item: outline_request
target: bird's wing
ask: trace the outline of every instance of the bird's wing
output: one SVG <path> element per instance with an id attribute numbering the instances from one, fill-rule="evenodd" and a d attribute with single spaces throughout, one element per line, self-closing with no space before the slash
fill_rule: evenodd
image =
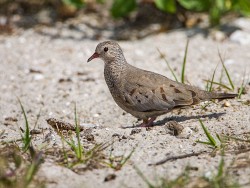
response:
<path id="1" fill-rule="evenodd" d="M 194 104 L 196 95 L 194 91 L 190 90 L 190 88 L 185 88 L 185 85 L 173 81 L 161 75 L 147 71 L 142 70 L 138 69 L 141 71 L 136 70 L 137 74 L 138 75 L 132 74 L 134 76 L 128 75 L 122 87 L 122 93 L 125 102 L 128 107 L 134 110 L 143 112 L 148 111 L 167 111 L 177 106 L 182 106 Z"/>

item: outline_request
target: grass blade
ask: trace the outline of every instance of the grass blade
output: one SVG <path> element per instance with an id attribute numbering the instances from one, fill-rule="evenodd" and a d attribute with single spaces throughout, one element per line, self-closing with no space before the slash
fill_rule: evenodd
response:
<path id="1" fill-rule="evenodd" d="M 24 116 L 25 122 L 25 131 L 24 135 L 22 135 L 23 144 L 24 144 L 23 148 L 22 148 L 24 152 L 26 152 L 30 145 L 31 141 L 31 137 L 29 127 L 29 125 L 26 113 L 22 104 L 19 98 L 18 97 L 18 101 L 20 105 L 22 112 Z"/>
<path id="2" fill-rule="evenodd" d="M 213 73 L 212 78 L 210 84 L 210 86 L 208 90 L 210 93 L 212 91 L 213 81 L 214 83 L 214 78 L 218 65 L 218 63 Z M 207 83 L 209 83 L 208 81 Z"/>
<path id="3" fill-rule="evenodd" d="M 219 164 L 217 176 L 218 180 L 219 179 L 223 176 L 224 164 L 224 159 L 222 158 Z"/>
<path id="4" fill-rule="evenodd" d="M 202 144 L 214 146 L 211 142 L 202 141 L 198 140 L 197 142 Z"/>
<path id="5" fill-rule="evenodd" d="M 208 82 L 212 83 L 211 82 L 216 85 L 218 85 L 226 89 L 231 91 L 232 89 L 229 87 L 221 83 L 213 81 L 213 82 L 209 80 L 204 80 L 204 81 Z"/>
<path id="6" fill-rule="evenodd" d="M 80 133 L 79 122 L 77 118 L 77 115 L 76 104 L 75 102 L 74 112 L 75 118 L 76 132 L 77 139 L 78 145 L 77 151 L 78 149 L 77 154 L 78 152 L 78 159 L 81 160 L 82 158 L 82 151 L 83 153 L 81 144 L 80 139 Z"/>
<path id="7" fill-rule="evenodd" d="M 141 177 L 143 181 L 147 184 L 148 188 L 154 188 L 155 186 L 150 183 L 150 182 L 145 176 L 142 172 L 143 171 L 139 170 L 139 167 L 138 169 L 135 165 L 134 168 L 139 176 Z"/>
<path id="8" fill-rule="evenodd" d="M 201 120 L 200 118 L 199 121 L 203 129 L 203 130 L 207 137 L 209 141 L 208 144 L 209 142 L 212 146 L 217 147 L 216 141 L 215 140 L 211 135 Z"/>
<path id="9" fill-rule="evenodd" d="M 128 156 L 124 158 L 124 159 L 121 163 L 122 166 L 130 159 L 135 150 L 135 148 L 133 148 L 133 149 Z"/>
<path id="10" fill-rule="evenodd" d="M 242 98 L 241 97 L 241 95 L 242 95 L 246 85 L 245 83 L 245 79 L 246 71 L 245 69 L 244 74 L 242 81 L 241 86 L 238 92 L 238 99 Z"/>
<path id="11" fill-rule="evenodd" d="M 159 49 L 158 47 L 157 50 L 159 53 L 161 58 L 163 58 L 166 63 L 168 67 L 168 68 L 173 76 L 175 80 L 175 81 L 179 82 L 173 70 L 169 64 L 169 63 L 166 59 L 164 55 Z"/>
<path id="12" fill-rule="evenodd" d="M 32 160 L 32 163 L 31 164 L 27 170 L 25 177 L 25 187 L 29 187 L 28 186 L 31 182 L 33 179 L 33 178 L 37 172 L 41 164 L 43 159 L 42 158 L 42 152 L 39 152 L 38 154 L 37 152 Z"/>
<path id="13" fill-rule="evenodd" d="M 185 53 L 182 66 L 181 78 L 181 82 L 184 83 L 185 81 L 185 70 L 186 62 L 187 54 L 188 50 L 189 40 L 187 40 L 185 51 Z"/>
<path id="14" fill-rule="evenodd" d="M 233 89 L 235 88 L 231 78 L 227 69 L 224 63 L 224 59 L 223 61 L 220 51 L 218 50 L 219 57 L 222 64 L 223 68 L 225 71 L 229 82 L 231 86 L 231 90 L 235 90 Z"/>
<path id="15" fill-rule="evenodd" d="M 36 127 L 41 114 L 41 109 L 40 107 L 39 113 L 37 115 L 36 121 L 33 129 L 37 128 Z"/>

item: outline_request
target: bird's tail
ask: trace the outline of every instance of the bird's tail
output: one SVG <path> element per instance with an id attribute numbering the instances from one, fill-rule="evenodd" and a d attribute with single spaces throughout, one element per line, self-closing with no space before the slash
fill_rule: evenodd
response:
<path id="1" fill-rule="evenodd" d="M 238 94 L 228 93 L 221 93 L 211 92 L 207 92 L 208 98 L 211 99 L 225 99 L 234 98 L 238 96 Z"/>

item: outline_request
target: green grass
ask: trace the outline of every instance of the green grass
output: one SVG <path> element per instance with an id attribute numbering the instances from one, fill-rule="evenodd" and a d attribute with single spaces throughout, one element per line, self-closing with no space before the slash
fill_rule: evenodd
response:
<path id="1" fill-rule="evenodd" d="M 135 169 L 137 173 L 147 185 L 148 188 L 156 188 L 156 186 L 151 183 L 149 179 L 148 181 L 148 179 L 142 172 L 138 167 L 134 166 L 134 170 Z"/>
<path id="2" fill-rule="evenodd" d="M 185 187 L 191 182 L 190 173 L 190 168 L 187 166 L 181 174 L 175 178 L 171 180 L 166 178 L 160 177 L 162 178 L 158 178 L 158 183 L 152 183 L 142 172 L 138 167 L 134 166 L 134 170 L 135 169 L 137 173 L 142 179 L 146 184 L 148 188 L 180 188 Z"/>
<path id="3" fill-rule="evenodd" d="M 175 80 L 175 81 L 179 82 L 176 75 L 175 74 L 175 73 L 171 67 L 169 63 L 165 57 L 165 56 L 159 49 L 158 47 L 157 50 L 159 53 L 161 58 L 163 58 L 166 63 L 168 67 L 168 68 L 173 76 Z"/>
<path id="4" fill-rule="evenodd" d="M 88 150 L 84 149 L 84 148 L 81 142 L 80 135 L 80 130 L 79 126 L 80 124 L 80 120 L 78 119 L 77 112 L 76 103 L 74 109 L 74 114 L 76 138 L 74 139 L 71 134 L 71 139 L 69 139 L 65 138 L 59 130 L 58 132 L 61 139 L 63 147 L 62 150 L 63 159 L 63 164 L 65 164 L 66 162 L 66 166 L 71 169 L 75 168 L 77 165 L 82 164 L 89 164 L 89 166 L 93 165 L 97 165 L 102 163 L 104 158 L 102 152 L 105 149 L 110 145 L 106 144 L 95 144 L 95 146 Z M 65 144 L 63 143 L 65 143 L 70 147 L 70 151 L 65 149 Z M 69 159 L 69 155 L 70 157 L 71 155 L 70 160 Z"/>
<path id="5" fill-rule="evenodd" d="M 217 85 L 227 90 L 232 91 L 236 88 L 235 87 L 232 80 L 228 70 L 227 69 L 224 63 L 224 61 L 219 50 L 218 51 L 219 58 L 220 60 L 221 65 L 222 63 L 222 68 L 220 76 L 219 81 L 214 81 L 215 75 L 217 70 L 218 64 L 216 67 L 214 71 L 213 72 L 211 80 L 204 80 L 206 83 L 206 90 L 210 92 L 213 90 L 213 85 Z M 227 79 L 229 83 L 229 86 L 223 83 L 222 84 L 223 75 L 224 71 L 226 73 Z"/>
<path id="6" fill-rule="evenodd" d="M 239 188 L 240 186 L 239 184 L 229 172 L 230 168 L 226 168 L 225 166 L 225 162 L 223 157 L 221 157 L 221 159 L 218 165 L 217 171 L 213 172 L 211 176 L 193 175 L 191 173 L 191 167 L 187 166 L 180 175 L 173 179 L 163 178 L 165 177 L 156 178 L 154 179 L 158 182 L 154 183 L 153 183 L 143 174 L 141 170 L 139 170 L 135 165 L 134 168 L 137 173 L 142 179 L 146 184 L 148 188 L 180 188 L 184 187 L 197 188 L 197 187 L 204 188 Z"/>
<path id="7" fill-rule="evenodd" d="M 233 90 L 231 88 L 226 85 L 222 83 L 208 80 L 203 80 L 212 84 L 214 84 L 220 86 L 223 88 L 227 89 L 228 90 Z"/>
<path id="8" fill-rule="evenodd" d="M 28 186 L 32 181 L 40 166 L 43 161 L 42 154 L 42 152 L 38 152 L 38 153 L 33 150 L 33 152 L 31 148 L 30 147 L 31 158 L 32 156 L 32 161 L 30 165 L 28 167 L 25 174 L 25 187 L 29 187 Z"/>
<path id="9" fill-rule="evenodd" d="M 183 60 L 182 68 L 181 75 L 181 82 L 184 83 L 185 83 L 185 72 L 186 62 L 188 50 L 189 42 L 189 40 L 187 40 L 186 47 L 185 48 L 185 52 Z"/>
<path id="10" fill-rule="evenodd" d="M 207 186 L 205 187 L 218 188 L 239 188 L 240 186 L 238 182 L 234 180 L 234 179 L 229 173 L 227 168 L 226 170 L 224 158 L 222 157 L 219 163 L 217 173 L 210 178 L 206 177 L 204 177 L 204 179 L 207 183 Z"/>
<path id="11" fill-rule="evenodd" d="M 110 154 L 108 160 L 108 162 L 104 162 L 105 165 L 115 170 L 120 170 L 126 163 L 131 157 L 135 150 L 135 148 L 128 154 L 130 155 L 124 156 L 124 155 L 120 157 L 116 157 L 112 156 L 112 153 L 113 149 L 110 150 Z"/>
<path id="12" fill-rule="evenodd" d="M 29 124 L 26 113 L 22 104 L 19 98 L 18 97 L 18 101 L 20 105 L 25 121 L 25 129 L 23 134 L 21 133 L 22 140 L 23 144 L 22 149 L 25 153 L 28 150 L 31 145 L 31 137 L 30 133 Z"/>
<path id="13" fill-rule="evenodd" d="M 232 92 L 233 91 L 235 87 L 233 83 L 229 73 L 224 63 L 224 61 L 218 48 L 218 53 L 220 60 L 221 63 L 226 74 L 226 75 L 231 87 Z"/>
<path id="14" fill-rule="evenodd" d="M 180 79 L 183 84 L 185 81 L 185 72 L 186 64 L 188 49 L 189 44 L 189 40 L 188 39 L 186 44 L 185 51 L 185 52 L 183 60 L 181 73 L 181 77 Z M 165 57 L 165 56 L 157 47 L 157 51 L 159 52 L 161 58 L 163 58 L 166 63 L 168 67 L 168 68 L 173 76 L 175 80 L 175 81 L 179 82 L 179 80 L 178 80 L 176 75 L 174 71 L 171 67 L 169 63 Z"/>
<path id="15" fill-rule="evenodd" d="M 80 140 L 80 132 L 79 123 L 80 123 L 77 117 L 77 114 L 76 105 L 75 103 L 74 112 L 75 119 L 76 135 L 77 142 L 76 144 L 74 140 L 72 137 L 70 141 L 66 140 L 65 140 L 66 142 L 71 148 L 73 150 L 78 161 L 78 162 L 82 162 L 83 158 L 83 147 Z"/>
<path id="16" fill-rule="evenodd" d="M 38 182 L 34 178 L 40 167 L 43 161 L 42 153 L 41 152 L 37 152 L 31 147 L 28 148 L 29 152 L 23 153 L 17 145 L 12 144 L 8 144 L 3 148 L 1 148 L 0 165 L 0 187 L 20 187 L 27 188 L 31 186 L 32 185 L 36 185 L 36 187 L 44 187 L 42 182 Z M 25 159 L 30 158 L 31 158 L 31 162 L 30 162 Z"/>
<path id="17" fill-rule="evenodd" d="M 213 88 L 214 79 L 215 75 L 218 65 L 218 63 L 214 71 L 213 72 L 211 82 L 209 81 L 207 81 L 207 88 L 206 86 L 207 90 L 207 91 L 211 92 Z M 209 86 L 209 87 L 208 88 L 208 86 Z"/>
<path id="18" fill-rule="evenodd" d="M 221 146 L 217 143 L 215 138 L 213 137 L 205 126 L 201 119 L 199 119 L 200 124 L 207 138 L 207 141 L 201 141 L 199 140 L 196 142 L 200 143 L 211 146 L 211 147 L 216 148 L 220 147 Z M 218 134 L 216 134 L 218 140 L 221 141 L 221 140 Z"/>
<path id="19" fill-rule="evenodd" d="M 78 119 L 77 114 L 76 104 L 75 103 L 74 110 L 74 116 L 75 124 L 76 138 L 77 142 L 76 143 L 74 139 L 71 135 L 71 139 L 69 140 L 65 139 L 63 135 L 61 134 L 60 134 L 62 142 L 63 142 L 63 149 L 64 157 L 67 158 L 68 158 L 67 152 L 66 154 L 65 152 L 64 145 L 64 141 L 65 141 L 74 153 L 75 156 L 77 160 L 76 163 L 80 163 L 84 162 L 83 155 L 84 152 L 83 147 L 80 140 L 80 130 L 79 126 L 80 122 Z M 59 130 L 58 132 L 60 132 Z M 68 159 L 67 160 L 68 162 Z"/>
<path id="20" fill-rule="evenodd" d="M 244 92 L 246 86 L 248 82 L 247 80 L 245 83 L 245 80 L 246 70 L 245 70 L 242 81 L 241 85 L 238 91 L 238 99 L 241 99 L 241 97 Z"/>

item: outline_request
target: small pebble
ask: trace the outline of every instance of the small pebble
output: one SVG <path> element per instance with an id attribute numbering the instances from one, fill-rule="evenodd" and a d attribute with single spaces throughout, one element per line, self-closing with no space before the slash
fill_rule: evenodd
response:
<path id="1" fill-rule="evenodd" d="M 215 30 L 211 32 L 211 34 L 212 38 L 216 41 L 221 42 L 225 40 L 227 36 L 226 35 L 224 32 L 217 30 Z"/>
<path id="2" fill-rule="evenodd" d="M 89 134 L 85 135 L 86 140 L 90 142 L 94 141 L 95 140 L 93 135 L 92 134 Z"/>
<path id="3" fill-rule="evenodd" d="M 17 122 L 18 121 L 17 118 L 13 117 L 7 117 L 6 116 L 5 121 L 10 121 Z"/>
<path id="4" fill-rule="evenodd" d="M 137 134 L 141 132 L 141 129 L 137 129 L 139 128 L 135 129 L 132 129 L 130 135 L 132 135 Z"/>
<path id="5" fill-rule="evenodd" d="M 115 179 L 116 177 L 116 175 L 114 174 L 110 174 L 106 176 L 104 180 L 104 182 L 107 182 Z"/>
<path id="6" fill-rule="evenodd" d="M 33 75 L 35 76 L 33 77 L 35 81 L 36 79 L 36 81 L 44 79 L 44 76 L 41 74 L 36 74 L 37 75 Z"/>
<path id="7" fill-rule="evenodd" d="M 114 137 L 119 137 L 121 136 L 117 133 L 115 133 L 111 136 Z"/>
<path id="8" fill-rule="evenodd" d="M 172 135 L 177 136 L 180 134 L 181 134 L 181 133 L 184 128 L 183 126 L 175 121 L 169 121 L 165 127 L 165 129 L 169 130 L 171 131 L 167 131 Z"/>
<path id="9" fill-rule="evenodd" d="M 223 107 L 230 107 L 231 105 L 231 103 L 227 101 L 223 104 Z"/>
<path id="10" fill-rule="evenodd" d="M 235 32 L 231 34 L 230 39 L 232 41 L 238 43 L 242 45 L 245 45 L 250 44 L 250 33 L 249 33 L 245 31 L 238 30 L 236 31 Z"/>
<path id="11" fill-rule="evenodd" d="M 82 123 L 81 122 L 80 127 L 89 128 L 95 128 L 99 126 L 95 124 L 86 123 Z"/>
<path id="12" fill-rule="evenodd" d="M 185 127 L 182 131 L 177 137 L 180 138 L 187 139 L 191 136 L 193 132 L 189 127 Z"/>
<path id="13" fill-rule="evenodd" d="M 30 132 L 31 135 L 37 134 L 41 134 L 43 132 L 41 130 L 37 129 L 32 129 Z"/>

